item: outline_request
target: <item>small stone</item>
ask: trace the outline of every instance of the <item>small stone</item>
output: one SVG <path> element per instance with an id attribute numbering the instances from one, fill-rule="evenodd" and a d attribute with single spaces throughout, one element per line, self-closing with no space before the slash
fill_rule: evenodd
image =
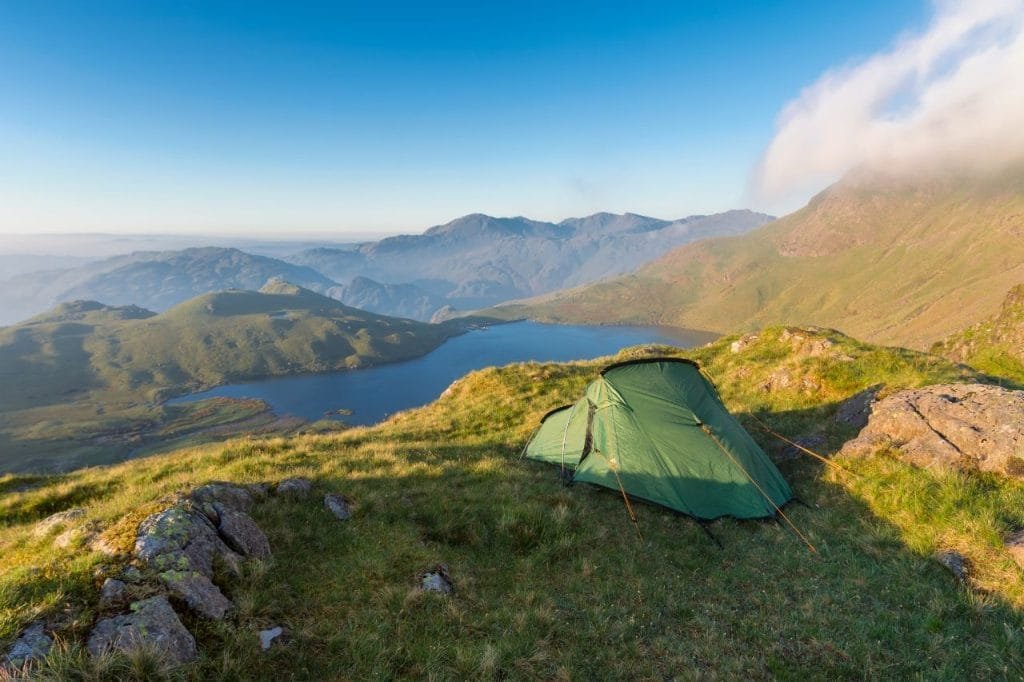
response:
<path id="1" fill-rule="evenodd" d="M 53 640 L 44 632 L 44 623 L 36 622 L 27 627 L 7 652 L 3 660 L 4 665 L 0 667 L 20 668 L 27 662 L 42 659 L 48 654 L 52 646 Z"/>
<path id="2" fill-rule="evenodd" d="M 218 531 L 227 545 L 244 556 L 262 559 L 267 559 L 271 557 L 271 550 L 266 536 L 249 515 L 224 507 L 219 504 L 213 504 L 219 516 Z"/>
<path id="3" fill-rule="evenodd" d="M 93 536 L 89 539 L 89 547 L 91 550 L 110 557 L 125 553 L 121 548 L 114 545 L 101 533 Z"/>
<path id="4" fill-rule="evenodd" d="M 85 510 L 81 508 L 75 508 L 52 514 L 35 525 L 32 533 L 34 537 L 41 537 L 48 534 L 57 528 L 69 522 L 80 518 L 85 515 Z"/>
<path id="5" fill-rule="evenodd" d="M 197 658 L 196 641 L 184 626 L 165 597 L 157 596 L 131 604 L 131 613 L 99 621 L 88 638 L 87 650 L 94 655 L 99 655 L 107 651 L 129 652 L 145 646 L 151 646 L 173 664 L 184 664 Z"/>
<path id="6" fill-rule="evenodd" d="M 448 573 L 448 566 L 441 564 L 436 566 L 432 569 L 421 574 L 421 587 L 424 591 L 448 594 L 452 593 L 453 589 L 453 584 Z"/>
<path id="7" fill-rule="evenodd" d="M 105 609 L 122 606 L 129 601 L 129 596 L 126 583 L 120 580 L 112 578 L 107 578 L 102 585 L 100 593 L 100 608 Z"/>
<path id="8" fill-rule="evenodd" d="M 277 486 L 276 493 L 279 496 L 300 499 L 307 497 L 310 493 L 312 488 L 312 484 L 310 480 L 303 478 L 291 478 L 282 480 Z"/>
<path id="9" fill-rule="evenodd" d="M 267 651 L 276 639 L 284 634 L 284 628 L 277 626 L 269 629 L 260 631 L 259 635 L 261 650 Z"/>
<path id="10" fill-rule="evenodd" d="M 347 520 L 351 518 L 351 508 L 348 499 L 342 495 L 332 493 L 326 495 L 324 499 L 324 505 L 334 516 L 341 520 Z"/>
<path id="11" fill-rule="evenodd" d="M 967 559 L 959 553 L 951 550 L 945 550 L 935 554 L 933 558 L 953 574 L 959 581 L 965 581 L 968 575 Z"/>

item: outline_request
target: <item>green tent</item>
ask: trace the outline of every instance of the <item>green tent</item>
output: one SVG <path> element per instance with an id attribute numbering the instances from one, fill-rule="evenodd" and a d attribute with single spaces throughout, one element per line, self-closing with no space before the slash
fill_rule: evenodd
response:
<path id="1" fill-rule="evenodd" d="M 548 412 L 524 453 L 529 458 L 560 465 L 571 479 L 623 491 L 631 496 L 659 504 L 704 521 L 728 515 L 740 519 L 771 517 L 793 497 L 790 487 L 764 452 L 726 409 L 712 384 L 703 376 L 696 362 L 673 358 L 655 358 L 623 362 L 606 367 L 577 403 Z"/>

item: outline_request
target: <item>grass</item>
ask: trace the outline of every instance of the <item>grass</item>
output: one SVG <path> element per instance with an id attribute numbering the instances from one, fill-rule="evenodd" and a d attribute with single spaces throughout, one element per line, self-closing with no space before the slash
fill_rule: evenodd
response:
<path id="1" fill-rule="evenodd" d="M 46 617 L 69 644 L 48 663 L 50 676 L 95 666 L 74 652 L 98 613 L 97 584 L 120 565 L 82 547 L 63 552 L 29 530 L 51 512 L 76 505 L 115 544 L 129 545 L 137 522 L 175 493 L 214 479 L 251 482 L 306 475 L 315 481 L 315 496 L 306 502 L 271 499 L 252 512 L 270 540 L 275 556 L 225 587 L 238 608 L 224 623 L 188 620 L 203 653 L 197 664 L 160 674 L 198 679 L 527 678 L 947 678 L 1019 677 L 1024 674 L 1024 580 L 1001 546 L 1002 535 L 1024 524 L 1024 485 L 1008 479 L 917 470 L 886 453 L 841 463 L 853 473 L 826 469 L 809 458 L 779 464 L 805 505 L 790 505 L 785 511 L 820 551 L 813 555 L 779 523 L 720 520 L 710 527 L 724 548 L 714 545 L 696 524 L 653 505 L 636 504 L 644 540 L 639 540 L 617 493 L 583 485 L 562 487 L 553 469 L 517 456 L 543 413 L 578 396 L 605 361 L 565 364 L 521 364 L 473 372 L 432 405 L 397 415 L 383 425 L 327 435 L 235 440 L 49 478 L 0 477 L 0 640 L 10 640 L 33 618 Z M 814 429 L 827 435 L 826 453 L 836 451 L 845 435 L 830 419 L 837 403 L 866 387 L 884 383 L 887 390 L 936 382 L 976 379 L 971 371 L 923 353 L 870 346 L 828 331 L 798 333 L 774 327 L 738 354 L 729 349 L 734 336 L 690 352 L 718 382 L 723 398 L 742 420 L 755 412 L 788 436 Z M 456 592 L 446 598 L 416 590 L 416 574 L 439 563 L 448 564 Z M 970 584 L 960 585 L 929 556 L 947 547 L 964 553 L 974 564 Z M 319 498 L 327 491 L 342 492 L 356 503 L 353 520 L 341 524 L 322 508 Z M 287 644 L 261 653 L 255 633 L 276 624 L 289 628 Z M 626 350 L 617 357 L 681 352 L 671 348 L 643 347 Z M 118 677 L 143 680 L 140 670 L 121 660 Z M 786 387 L 761 388 L 782 370 L 792 378 Z M 832 344 L 817 356 L 807 350 L 824 339 Z"/>

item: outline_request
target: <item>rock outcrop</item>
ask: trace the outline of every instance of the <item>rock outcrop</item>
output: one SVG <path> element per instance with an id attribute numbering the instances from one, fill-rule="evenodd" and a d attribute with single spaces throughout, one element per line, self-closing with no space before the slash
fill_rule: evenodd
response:
<path id="1" fill-rule="evenodd" d="M 222 618 L 232 605 L 213 582 L 215 559 L 236 571 L 242 557 L 228 547 L 219 535 L 216 528 L 206 515 L 186 505 L 175 506 L 147 517 L 139 527 L 134 554 L 144 564 L 156 572 L 159 578 L 172 594 L 187 603 L 189 607 L 204 617 L 216 619 Z"/>
<path id="2" fill-rule="evenodd" d="M 873 404 L 867 424 L 856 438 L 846 443 L 840 455 L 858 456 L 870 454 L 884 448 L 893 449 L 912 464 L 923 467 L 950 467 L 961 470 L 975 470 L 1024 477 L 1024 392 L 976 383 L 932 386 L 899 392 Z"/>
<path id="3" fill-rule="evenodd" d="M 225 574 L 238 573 L 244 559 L 270 559 L 271 547 L 263 531 L 247 513 L 255 503 L 269 496 L 270 485 L 239 485 L 217 482 L 207 484 L 174 499 L 163 509 L 146 517 L 139 525 L 131 563 L 119 571 L 116 578 L 106 574 L 100 593 L 99 608 L 109 613 L 130 603 L 129 612 L 97 621 L 88 639 L 86 648 L 94 654 L 110 651 L 130 652 L 146 646 L 176 665 L 192 661 L 198 656 L 196 642 L 174 609 L 184 607 L 198 616 L 211 619 L 222 619 L 234 606 L 217 583 Z M 52 643 L 41 622 L 28 627 L 2 661 L 8 667 L 20 666 L 30 659 L 44 657 Z M 309 479 L 295 478 L 282 481 L 274 490 L 279 497 L 295 499 L 308 498 L 313 486 Z M 42 537 L 85 515 L 83 510 L 74 509 L 51 516 L 37 526 L 36 534 Z M 444 567 L 422 574 L 423 589 L 451 592 L 451 582 Z M 325 507 L 339 519 L 348 519 L 352 514 L 351 502 L 340 494 L 327 494 L 324 499 Z M 288 631 L 279 626 L 259 633 L 263 650 L 283 640 Z"/>
<path id="4" fill-rule="evenodd" d="M 96 625 L 87 642 L 87 650 L 94 655 L 110 651 L 128 652 L 148 646 L 172 663 L 181 664 L 196 659 L 197 651 L 195 639 L 184 626 L 165 597 L 155 596 L 132 604 L 131 611 L 127 614 L 101 620 Z"/>

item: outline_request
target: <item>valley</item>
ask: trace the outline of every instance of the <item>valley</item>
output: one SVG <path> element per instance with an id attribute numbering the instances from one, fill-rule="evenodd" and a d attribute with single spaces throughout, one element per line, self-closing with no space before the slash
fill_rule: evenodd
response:
<path id="1" fill-rule="evenodd" d="M 298 427 L 299 421 L 279 419 L 260 401 L 214 401 L 199 405 L 167 406 L 163 402 L 171 396 L 252 378 L 353 369 L 418 357 L 475 324 L 469 320 L 432 325 L 366 313 L 297 286 L 279 281 L 267 284 L 260 292 L 235 290 L 202 295 L 159 314 L 134 306 L 117 307 L 86 301 L 67 303 L 22 324 L 0 329 L 0 374 L 6 386 L 0 400 L 1 467 L 6 470 L 64 470 L 85 465 L 117 461 L 140 448 L 210 431 L 207 436 Z"/>

